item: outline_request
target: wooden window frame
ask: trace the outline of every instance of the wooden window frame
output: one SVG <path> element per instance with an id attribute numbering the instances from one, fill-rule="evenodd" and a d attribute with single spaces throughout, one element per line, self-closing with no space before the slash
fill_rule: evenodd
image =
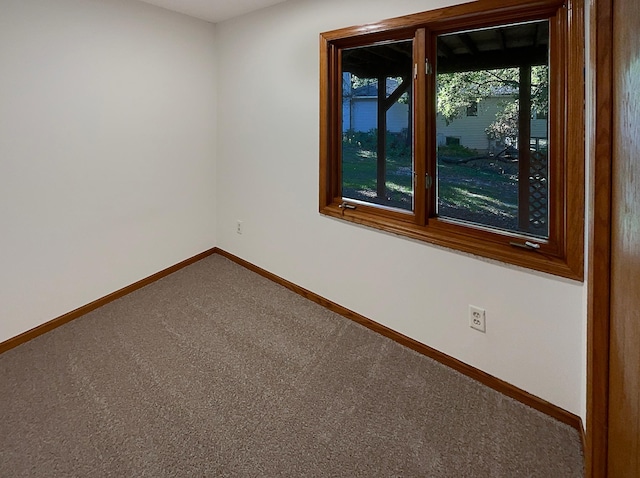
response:
<path id="1" fill-rule="evenodd" d="M 324 33 L 320 34 L 320 173 L 319 210 L 322 214 L 453 249 L 527 268 L 581 281 L 584 277 L 584 27 L 583 0 L 482 0 L 474 2 Z M 426 172 L 435 178 L 435 160 L 427 158 L 427 151 L 435 151 L 435 121 L 427 122 L 430 110 L 435 115 L 435 98 L 426 97 L 426 91 L 433 91 L 434 75 L 426 75 L 425 61 L 417 61 L 418 76 L 414 83 L 415 97 L 425 100 L 414 105 L 415 211 L 404 211 L 343 199 L 341 195 L 341 84 L 340 49 L 386 41 L 414 39 L 414 58 L 434 57 L 436 45 L 428 44 L 433 36 L 452 32 L 543 19 L 550 21 L 550 42 L 549 51 L 551 76 L 549 124 L 549 174 L 552 179 L 549 194 L 549 237 L 545 240 L 535 239 L 537 250 L 516 246 L 530 240 L 532 236 L 476 226 L 470 226 L 435 216 L 435 193 L 425 192 Z M 345 202 L 358 204 L 355 209 L 342 207 Z"/>

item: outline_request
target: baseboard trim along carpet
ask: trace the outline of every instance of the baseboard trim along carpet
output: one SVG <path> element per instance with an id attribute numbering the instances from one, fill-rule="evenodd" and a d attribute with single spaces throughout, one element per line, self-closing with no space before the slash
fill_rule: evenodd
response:
<path id="1" fill-rule="evenodd" d="M 433 359 L 499 392 L 548 415 L 574 428 L 582 433 L 583 427 L 580 417 L 545 400 L 489 374 L 389 328 L 297 285 L 236 256 L 223 250 L 216 248 L 215 252 L 248 269 L 287 288 L 292 291 L 328 309 L 360 324 L 415 351 Z"/>
<path id="2" fill-rule="evenodd" d="M 150 276 L 76 309 L 27 331 L 19 335 L 0 343 L 0 354 L 31 340 L 86 314 L 124 296 L 129 294 L 200 260 L 215 253 L 216 249 L 212 248 L 183 261 L 158 272 Z"/>
<path id="3" fill-rule="evenodd" d="M 0 354 L 33 339 L 111 302 L 135 291 L 213 254 L 218 254 L 338 314 L 360 324 L 417 352 L 433 359 L 503 394 L 550 416 L 576 429 L 584 437 L 584 428 L 580 417 L 545 400 L 450 356 L 378 323 L 295 284 L 219 248 L 212 248 L 101 298 L 12 338 L 0 344 Z"/>

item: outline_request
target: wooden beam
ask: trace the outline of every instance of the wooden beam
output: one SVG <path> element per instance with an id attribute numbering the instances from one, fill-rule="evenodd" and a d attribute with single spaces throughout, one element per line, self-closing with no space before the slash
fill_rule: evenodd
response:
<path id="1" fill-rule="evenodd" d="M 499 28 L 496 30 L 500 44 L 500 46 L 502 51 L 506 51 L 507 49 L 506 36 L 503 29 Z"/>
<path id="2" fill-rule="evenodd" d="M 437 67 L 438 73 L 447 73 L 517 67 L 528 64 L 534 66 L 548 64 L 549 53 L 547 45 L 541 45 L 537 47 L 527 47 L 508 49 L 504 51 L 498 50 L 483 52 L 473 55 L 469 55 L 465 54 L 439 58 Z"/>
<path id="3" fill-rule="evenodd" d="M 376 78 L 383 75 L 389 77 L 405 75 L 411 68 L 413 63 L 411 53 L 405 51 L 397 45 L 376 45 L 378 46 L 363 47 L 350 50 L 344 50 L 342 54 L 342 67 L 344 72 L 350 72 L 362 78 Z"/>
<path id="4" fill-rule="evenodd" d="M 531 65 L 520 66 L 519 85 L 519 110 L 518 133 L 518 160 L 519 164 L 518 183 L 518 227 L 521 232 L 528 232 L 530 229 L 530 216 L 529 212 L 530 196 L 530 151 L 531 111 Z"/>
<path id="5" fill-rule="evenodd" d="M 386 115 L 387 109 L 385 105 L 386 101 L 386 75 L 378 77 L 378 99 L 377 104 L 378 108 L 377 129 L 377 178 L 376 189 L 378 199 L 386 199 L 386 126 L 387 128 Z"/>
<path id="6" fill-rule="evenodd" d="M 480 52 L 479 51 L 475 43 L 468 34 L 464 33 L 460 33 L 462 34 L 457 35 L 458 37 L 467 49 L 472 55 L 476 55 Z"/>
<path id="7" fill-rule="evenodd" d="M 437 44 L 438 50 L 444 57 L 453 58 L 455 55 L 454 51 L 440 38 L 439 37 Z"/>
<path id="8" fill-rule="evenodd" d="M 396 88 L 392 94 L 387 98 L 385 98 L 385 109 L 387 112 L 409 88 L 411 84 L 408 76 L 403 77 L 401 82 Z"/>

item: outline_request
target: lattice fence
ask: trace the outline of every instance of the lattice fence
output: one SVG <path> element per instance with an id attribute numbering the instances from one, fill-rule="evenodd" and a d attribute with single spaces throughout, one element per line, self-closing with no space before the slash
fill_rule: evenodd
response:
<path id="1" fill-rule="evenodd" d="M 532 151 L 530 158 L 529 191 L 529 220 L 530 232 L 540 235 L 548 236 L 548 199 L 549 195 L 548 178 L 548 161 L 547 154 L 543 152 Z"/>

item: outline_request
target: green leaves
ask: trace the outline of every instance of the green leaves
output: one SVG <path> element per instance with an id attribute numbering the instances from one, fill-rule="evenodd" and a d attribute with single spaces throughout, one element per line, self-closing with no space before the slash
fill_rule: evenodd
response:
<path id="1" fill-rule="evenodd" d="M 459 117 L 476 101 L 480 109 L 482 101 L 491 97 L 498 97 L 502 98 L 500 111 L 496 114 L 496 118 L 485 131 L 490 138 L 508 142 L 517 138 L 518 120 L 519 68 L 506 68 L 504 69 L 470 71 L 438 74 L 437 81 L 437 95 L 436 99 L 437 113 L 442 115 L 448 125 Z M 549 68 L 545 65 L 532 67 L 531 80 L 531 92 L 532 110 L 539 115 L 548 115 Z"/>

